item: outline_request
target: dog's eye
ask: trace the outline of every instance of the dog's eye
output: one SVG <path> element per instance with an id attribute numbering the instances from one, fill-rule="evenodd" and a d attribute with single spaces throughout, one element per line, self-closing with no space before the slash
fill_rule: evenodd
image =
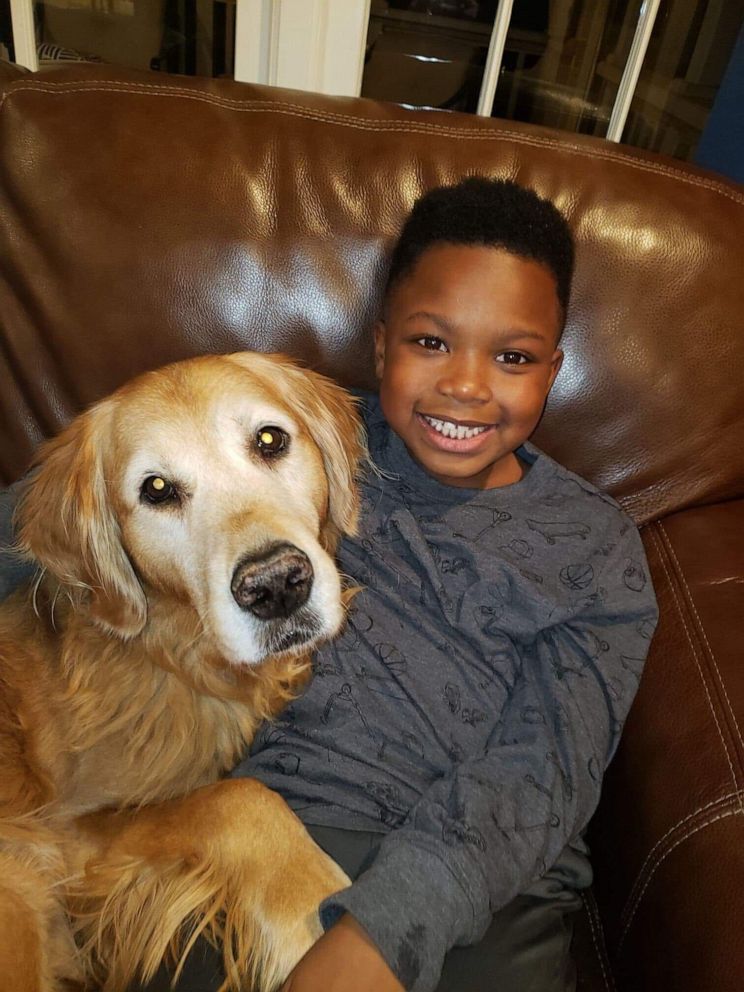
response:
<path id="1" fill-rule="evenodd" d="M 175 500 L 177 497 L 177 491 L 174 485 L 162 477 L 157 475 L 153 475 L 146 478 L 142 484 L 140 492 L 142 498 L 148 502 L 155 504 L 161 504 L 166 502 Z"/>
<path id="2" fill-rule="evenodd" d="M 256 438 L 256 444 L 260 453 L 266 457 L 272 457 L 286 450 L 289 440 L 288 434 L 280 428 L 275 426 L 263 426 L 257 431 Z"/>

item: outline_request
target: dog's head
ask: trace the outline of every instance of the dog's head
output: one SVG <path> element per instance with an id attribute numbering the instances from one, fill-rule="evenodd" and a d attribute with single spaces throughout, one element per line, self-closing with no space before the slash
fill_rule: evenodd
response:
<path id="1" fill-rule="evenodd" d="M 252 664 L 278 653 L 307 648 L 337 632 L 343 618 L 340 583 L 332 558 L 339 536 L 354 531 L 358 509 L 355 475 L 363 451 L 362 432 L 351 396 L 326 378 L 301 369 L 282 357 L 242 353 L 230 356 L 205 356 L 145 374 L 77 418 L 60 436 L 44 446 L 18 512 L 22 550 L 70 591 L 73 601 L 104 629 L 125 639 L 138 635 L 147 624 L 148 610 L 155 600 L 191 605 L 222 656 L 236 664 Z"/>

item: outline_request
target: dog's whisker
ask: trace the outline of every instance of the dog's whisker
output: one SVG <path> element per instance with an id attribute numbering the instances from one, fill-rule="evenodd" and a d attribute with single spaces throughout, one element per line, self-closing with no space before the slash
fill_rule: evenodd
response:
<path id="1" fill-rule="evenodd" d="M 56 634 L 57 630 L 55 615 L 55 609 L 58 597 L 59 597 L 62 588 L 59 584 L 55 591 L 50 610 L 52 628 Z"/>
<path id="2" fill-rule="evenodd" d="M 33 611 L 38 618 L 40 618 L 40 614 L 38 606 L 38 592 L 45 573 L 46 569 L 42 567 L 39 570 L 35 578 L 32 588 L 32 603 Z"/>

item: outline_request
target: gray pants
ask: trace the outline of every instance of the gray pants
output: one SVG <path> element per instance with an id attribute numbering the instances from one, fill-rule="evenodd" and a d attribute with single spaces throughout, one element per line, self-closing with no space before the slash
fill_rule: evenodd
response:
<path id="1" fill-rule="evenodd" d="M 576 985 L 575 971 L 570 953 L 574 914 L 582 906 L 579 891 L 591 884 L 591 869 L 586 856 L 567 848 L 555 866 L 526 892 L 495 914 L 491 925 L 481 942 L 474 946 L 454 948 L 447 956 L 436 992 L 574 992 Z M 307 826 L 314 839 L 353 879 L 374 854 L 381 834 L 311 826 Z M 179 992 L 216 992 L 223 980 L 220 956 L 204 941 L 195 947 L 175 988 Z M 169 972 L 163 968 L 146 988 L 132 988 L 129 992 L 167 992 L 171 988 Z"/>

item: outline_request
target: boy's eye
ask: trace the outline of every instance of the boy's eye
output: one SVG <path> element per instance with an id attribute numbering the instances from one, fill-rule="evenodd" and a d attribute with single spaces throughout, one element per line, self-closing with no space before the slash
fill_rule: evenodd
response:
<path id="1" fill-rule="evenodd" d="M 529 360 L 525 355 L 519 352 L 511 351 L 501 353 L 497 357 L 497 361 L 505 364 L 514 365 L 519 365 L 527 363 Z"/>
<path id="2" fill-rule="evenodd" d="M 428 350 L 437 351 L 446 351 L 446 345 L 441 339 L 435 336 L 424 336 L 416 340 L 416 343 Z"/>

